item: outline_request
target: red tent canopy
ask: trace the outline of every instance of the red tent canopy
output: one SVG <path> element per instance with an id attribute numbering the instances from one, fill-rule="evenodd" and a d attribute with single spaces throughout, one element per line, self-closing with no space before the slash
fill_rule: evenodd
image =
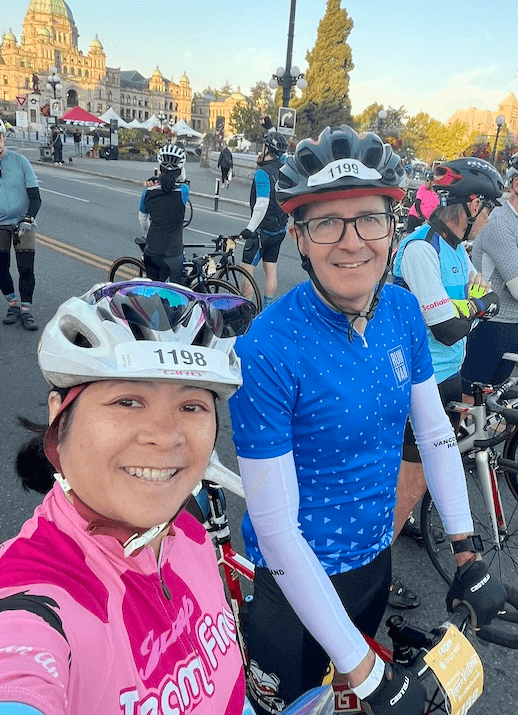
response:
<path id="1" fill-rule="evenodd" d="M 101 126 L 107 124 L 102 120 L 78 106 L 76 106 L 65 113 L 60 119 L 64 121 L 68 124 L 82 125 L 87 126 Z"/>

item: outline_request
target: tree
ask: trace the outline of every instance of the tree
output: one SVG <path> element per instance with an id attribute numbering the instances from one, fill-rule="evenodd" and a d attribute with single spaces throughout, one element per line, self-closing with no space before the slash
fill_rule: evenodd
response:
<path id="1" fill-rule="evenodd" d="M 384 110 L 384 106 L 377 103 L 373 103 L 366 108 L 362 113 L 353 117 L 354 124 L 358 132 L 368 131 L 372 131 L 384 137 L 392 137 L 399 140 L 400 136 L 405 126 L 404 122 L 407 116 L 406 108 L 403 106 L 396 108 L 389 106 L 386 111 L 387 115 L 385 119 L 379 119 L 379 111 Z M 398 146 L 402 145 L 398 140 Z"/>
<path id="2" fill-rule="evenodd" d="M 243 134 L 246 139 L 252 142 L 259 142 L 263 133 L 263 129 L 260 123 L 261 115 L 260 110 L 255 108 L 249 103 L 238 102 L 233 109 L 230 118 L 230 127 L 235 134 Z"/>
<path id="3" fill-rule="evenodd" d="M 340 103 L 328 101 L 317 104 L 311 102 L 305 105 L 299 110 L 297 115 L 296 134 L 299 139 L 308 138 L 317 139 L 321 131 L 327 126 L 338 126 L 344 123 L 350 123 L 350 116 L 347 110 Z"/>
<path id="4" fill-rule="evenodd" d="M 428 114 L 421 112 L 416 115 L 408 119 L 406 125 L 401 133 L 401 137 L 404 147 L 413 147 L 414 156 L 424 161 L 424 153 L 430 150 L 429 135 L 430 124 L 434 121 Z"/>
<path id="5" fill-rule="evenodd" d="M 349 17 L 346 10 L 340 7 L 340 0 L 327 0 L 326 11 L 318 26 L 316 42 L 312 50 L 307 53 L 308 70 L 305 74 L 308 85 L 303 91 L 300 99 L 292 100 L 291 104 L 302 109 L 305 105 L 313 105 L 317 106 L 325 103 L 328 107 L 339 106 L 343 107 L 345 117 L 350 120 L 349 74 L 354 67 L 351 50 L 347 40 L 353 27 L 353 22 Z"/>
<path id="6" fill-rule="evenodd" d="M 262 81 L 258 81 L 250 90 L 250 97 L 255 108 L 259 110 L 262 117 L 269 116 L 274 124 L 277 122 L 278 106 L 274 101 L 273 92 L 266 82 Z"/>
<path id="7" fill-rule="evenodd" d="M 231 85 L 227 79 L 224 84 L 218 92 L 218 96 L 223 96 L 230 95 L 233 93 L 233 89 Z"/>

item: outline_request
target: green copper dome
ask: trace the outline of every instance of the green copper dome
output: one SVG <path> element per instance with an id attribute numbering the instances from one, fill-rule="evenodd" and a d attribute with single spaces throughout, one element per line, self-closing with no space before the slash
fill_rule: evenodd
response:
<path id="1" fill-rule="evenodd" d="M 28 12 L 32 11 L 37 12 L 49 13 L 55 15 L 62 15 L 68 18 L 71 23 L 74 23 L 74 19 L 70 8 L 64 0 L 31 0 L 28 8 Z"/>

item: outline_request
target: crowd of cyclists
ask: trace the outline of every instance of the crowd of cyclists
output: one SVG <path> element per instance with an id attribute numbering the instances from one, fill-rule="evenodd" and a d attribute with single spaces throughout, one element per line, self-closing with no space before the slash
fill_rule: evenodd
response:
<path id="1" fill-rule="evenodd" d="M 474 530 L 462 463 L 444 401 L 459 393 L 466 338 L 498 315 L 499 297 L 468 258 L 461 241 L 480 232 L 504 190 L 498 172 L 484 160 L 466 159 L 442 163 L 433 174 L 440 205 L 429 215 L 430 199 L 422 193 L 415 212 L 427 220 L 395 247 L 396 219 L 392 206 L 404 198 L 407 176 L 396 153 L 376 135 L 341 125 L 299 142 L 291 156 L 277 131 L 265 133 L 251 198 L 251 219 L 245 231 L 248 265 L 275 263 L 286 231 L 295 244 L 309 279 L 273 302 L 259 316 L 245 296 L 198 294 L 180 285 L 183 214 L 188 193 L 179 179 L 186 156 L 180 146 L 166 145 L 159 153 L 160 175 L 146 183 L 138 213 L 147 236 L 146 279 L 96 285 L 84 295 L 66 300 L 42 332 L 38 353 L 39 366 L 48 384 L 48 426 L 23 421 L 33 434 L 18 454 L 17 469 L 23 487 L 46 496 L 17 536 L 0 546 L 0 715 L 80 715 L 86 713 L 237 715 L 249 712 L 234 620 L 227 604 L 209 535 L 189 512 L 190 494 L 208 467 L 219 428 L 217 403 L 228 400 L 247 506 L 243 527 L 247 556 L 257 565 L 253 596 L 243 614 L 243 631 L 253 674 L 247 691 L 256 713 L 279 713 L 309 687 L 320 684 L 331 659 L 337 684 L 345 681 L 374 715 L 423 715 L 426 691 L 416 677 L 401 665 L 383 662 L 369 647 L 363 635 L 374 636 L 388 604 L 391 582 L 391 544 L 420 495 L 422 471 L 452 545 L 457 571 L 446 601 L 449 611 L 461 600 L 469 603 L 479 627 L 488 624 L 505 607 L 505 588 L 487 571 Z M 517 215 L 518 161 L 510 180 L 509 208 Z M 390 282 L 391 257 L 397 247 L 393 274 L 405 287 Z M 512 295 L 518 275 L 505 277 Z M 263 223 L 275 211 L 276 227 Z"/>

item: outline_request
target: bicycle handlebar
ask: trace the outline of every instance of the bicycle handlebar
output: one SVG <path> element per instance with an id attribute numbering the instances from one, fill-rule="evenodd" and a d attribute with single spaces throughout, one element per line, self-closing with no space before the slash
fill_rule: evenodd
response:
<path id="1" fill-rule="evenodd" d="M 502 399 L 505 398 L 506 394 L 514 388 L 518 382 L 518 378 L 510 378 L 494 390 L 491 394 L 487 396 L 486 401 L 487 408 L 491 411 L 502 416 L 508 424 L 518 424 L 518 410 L 504 407 L 498 402 Z"/>

